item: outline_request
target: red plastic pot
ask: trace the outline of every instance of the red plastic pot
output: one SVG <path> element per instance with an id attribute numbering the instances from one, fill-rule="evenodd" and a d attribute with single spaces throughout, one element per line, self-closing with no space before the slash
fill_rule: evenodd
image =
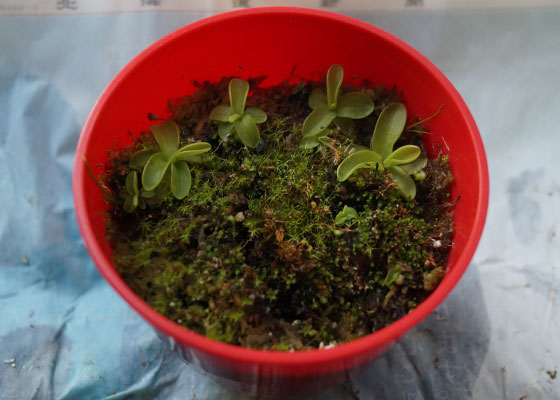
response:
<path id="1" fill-rule="evenodd" d="M 486 215 L 489 194 L 487 165 L 483 144 L 472 116 L 458 93 L 441 72 L 422 55 L 392 35 L 358 20 L 322 11 L 294 8 L 258 8 L 232 12 L 208 18 L 189 25 L 161 39 L 137 56 L 114 78 L 96 103 L 85 125 L 78 144 L 73 177 L 75 207 L 80 228 L 90 254 L 102 274 L 118 293 L 165 338 L 175 341 L 183 357 L 223 382 L 227 382 L 246 392 L 266 396 L 297 395 L 314 392 L 342 383 L 365 368 L 371 360 L 394 344 L 398 339 L 435 309 L 449 293 L 467 268 L 481 235 Z M 412 312 L 386 328 L 362 338 L 327 350 L 298 351 L 293 353 L 252 350 L 213 341 L 183 328 L 153 310 L 124 283 L 113 267 L 111 248 L 104 235 L 105 225 L 101 212 L 107 208 L 101 193 L 85 170 L 81 155 L 85 155 L 91 165 L 107 162 L 107 152 L 116 142 L 126 147 L 131 141 L 128 131 L 136 133 L 149 127 L 148 112 L 167 116 L 167 99 L 180 97 L 195 91 L 193 81 L 215 81 L 224 76 L 236 75 L 245 78 L 267 75 L 263 85 L 272 85 L 288 78 L 295 67 L 295 75 L 308 79 L 319 78 L 333 62 L 344 66 L 346 81 L 360 82 L 364 79 L 403 91 L 409 115 L 429 116 L 443 103 L 443 111 L 429 123 L 434 135 L 424 135 L 427 149 L 443 148 L 447 153 L 456 179 L 453 196 L 461 195 L 455 209 L 455 243 L 449 259 L 449 272 L 436 290 Z"/>

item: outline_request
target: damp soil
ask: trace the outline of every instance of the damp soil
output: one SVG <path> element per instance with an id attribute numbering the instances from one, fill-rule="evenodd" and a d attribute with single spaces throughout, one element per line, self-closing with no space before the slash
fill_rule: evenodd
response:
<path id="1" fill-rule="evenodd" d="M 116 268 L 128 285 L 154 309 L 184 327 L 218 341 L 256 349 L 293 350 L 328 347 L 355 339 L 385 327 L 410 312 L 435 289 L 445 274 L 447 260 L 453 237 L 453 200 L 449 192 L 453 176 L 443 152 L 429 160 L 425 168 L 426 177 L 417 183 L 416 199 L 406 200 L 386 173 L 363 169 L 343 183 L 336 180 L 336 168 L 352 143 L 368 146 L 379 114 L 383 107 L 404 97 L 396 91 L 366 83 L 361 89 L 372 98 L 376 109 L 369 117 L 356 121 L 349 133 L 333 128 L 331 145 L 309 150 L 298 149 L 302 122 L 311 111 L 306 102 L 315 83 L 260 88 L 261 79 L 253 79 L 247 105 L 260 108 L 268 114 L 268 121 L 260 126 L 261 142 L 257 149 L 248 149 L 232 137 L 223 142 L 217 134 L 217 126 L 207 119 L 213 107 L 227 102 L 228 77 L 217 83 L 201 82 L 192 95 L 169 101 L 170 118 L 181 128 L 181 145 L 204 140 L 212 145 L 212 151 L 202 163 L 192 165 L 192 189 L 182 201 L 173 198 L 164 184 L 154 198 L 146 199 L 147 206 L 132 213 L 123 212 L 122 205 L 114 205 L 109 215 L 107 234 L 112 245 Z M 104 183 L 114 194 L 122 191 L 129 170 L 128 161 L 134 152 L 155 145 L 150 132 L 136 136 L 132 147 L 111 150 Z M 359 216 L 348 225 L 335 227 L 334 218 L 345 205 L 356 209 Z M 426 153 L 419 134 L 405 131 L 396 145 L 416 144 Z M 150 119 L 160 119 L 151 113 Z"/>

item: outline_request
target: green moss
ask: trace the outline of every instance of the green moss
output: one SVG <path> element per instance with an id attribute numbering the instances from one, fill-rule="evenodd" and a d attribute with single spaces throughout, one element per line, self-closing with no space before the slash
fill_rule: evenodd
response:
<path id="1" fill-rule="evenodd" d="M 327 343 L 341 343 L 380 329 L 407 313 L 427 296 L 424 283 L 434 288 L 444 269 L 452 235 L 452 217 L 448 211 L 449 187 L 452 177 L 444 157 L 430 161 L 415 200 L 405 201 L 387 175 L 363 169 L 342 184 L 336 178 L 336 168 L 351 142 L 364 143 L 375 122 L 376 114 L 357 122 L 352 135 L 335 130 L 330 136 L 335 140 L 331 146 L 309 151 L 298 149 L 301 123 L 308 112 L 305 99 L 311 89 L 308 85 L 296 95 L 289 95 L 280 88 L 256 89 L 247 106 L 267 105 L 270 119 L 261 129 L 262 144 L 255 150 L 244 149 L 234 138 L 222 143 L 216 135 L 216 126 L 203 121 L 215 103 L 225 96 L 227 85 L 206 83 L 196 94 L 197 101 L 186 97 L 175 110 L 173 118 L 181 127 L 184 135 L 189 132 L 198 140 L 211 142 L 213 150 L 204 162 L 192 166 L 193 188 L 185 199 L 178 200 L 169 195 L 169 189 L 164 187 L 145 209 L 128 214 L 117 206 L 112 211 L 108 235 L 113 244 L 116 267 L 131 288 L 162 314 L 194 331 L 220 341 L 255 348 L 285 350 L 312 348 Z M 128 159 L 136 150 L 154 145 L 150 137 L 143 135 L 131 148 L 112 153 L 106 184 L 117 194 L 128 172 Z M 359 215 L 347 225 L 335 227 L 334 218 L 346 206 L 354 208 Z M 372 92 L 373 100 L 382 104 L 395 94 Z M 389 283 L 386 278 L 398 265 L 398 271 Z M 433 247 L 435 239 L 442 245 Z"/>

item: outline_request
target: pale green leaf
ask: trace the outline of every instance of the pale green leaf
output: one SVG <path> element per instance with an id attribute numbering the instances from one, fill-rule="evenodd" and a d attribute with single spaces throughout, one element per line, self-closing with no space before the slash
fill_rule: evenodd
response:
<path id="1" fill-rule="evenodd" d="M 234 123 L 235 130 L 241 142 L 246 146 L 250 148 L 256 148 L 260 142 L 260 136 L 258 128 L 252 116 L 248 114 L 244 114 L 241 119 Z"/>
<path id="2" fill-rule="evenodd" d="M 417 159 L 409 163 L 400 165 L 398 166 L 410 175 L 419 172 L 426 165 L 427 161 L 427 157 L 421 154 Z"/>
<path id="3" fill-rule="evenodd" d="M 339 94 L 340 89 L 343 79 L 343 70 L 342 66 L 337 64 L 333 64 L 329 69 L 327 75 L 326 83 L 327 91 L 327 104 L 329 108 L 333 109 L 337 107 L 337 101 Z"/>
<path id="4" fill-rule="evenodd" d="M 186 162 L 182 161 L 178 161 L 171 164 L 171 191 L 174 197 L 178 199 L 183 199 L 187 195 L 190 190 L 192 180 L 190 170 Z"/>
<path id="5" fill-rule="evenodd" d="M 145 149 L 137 152 L 132 156 L 129 162 L 129 167 L 134 169 L 138 169 L 143 167 L 147 161 L 156 151 L 155 149 Z"/>
<path id="6" fill-rule="evenodd" d="M 318 107 L 328 105 L 327 102 L 327 98 L 326 94 L 322 89 L 316 88 L 314 89 L 313 89 L 309 97 L 308 102 L 309 107 L 314 110 Z"/>
<path id="7" fill-rule="evenodd" d="M 171 121 L 167 121 L 163 123 L 158 125 L 152 125 L 150 129 L 161 151 L 169 158 L 178 148 L 179 144 L 180 132 L 179 128 L 177 124 Z"/>
<path id="8" fill-rule="evenodd" d="M 209 120 L 212 120 L 222 122 L 228 122 L 233 113 L 231 107 L 226 105 L 218 105 L 218 106 L 214 108 L 211 112 L 209 116 Z"/>
<path id="9" fill-rule="evenodd" d="M 342 117 L 356 119 L 364 118 L 371 114 L 374 108 L 373 102 L 369 96 L 360 92 L 352 92 L 339 97 L 336 112 L 338 117 Z"/>
<path id="10" fill-rule="evenodd" d="M 397 165 L 410 163 L 417 159 L 420 155 L 421 151 L 419 147 L 414 145 L 406 145 L 398 148 L 389 155 L 383 162 L 384 166 L 387 168 Z"/>
<path id="11" fill-rule="evenodd" d="M 142 177 L 142 185 L 145 190 L 149 191 L 155 189 L 159 184 L 163 178 L 167 170 L 169 164 L 168 159 L 163 153 L 159 152 L 151 156 L 147 162 L 143 170 Z"/>
<path id="12" fill-rule="evenodd" d="M 128 213 L 129 213 L 133 212 L 137 205 L 137 200 L 138 200 L 136 196 L 127 196 L 124 202 L 123 207 L 124 211 Z M 134 198 L 136 198 L 136 203 L 135 205 Z"/>
<path id="13" fill-rule="evenodd" d="M 316 135 L 324 131 L 334 119 L 336 117 L 336 113 L 328 108 L 327 106 L 320 106 L 311 112 L 305 120 L 302 127 L 303 135 Z"/>
<path id="14" fill-rule="evenodd" d="M 346 133 L 348 133 L 353 129 L 354 125 L 354 121 L 350 118 L 348 118 L 336 117 L 333 122 L 339 129 Z"/>
<path id="15" fill-rule="evenodd" d="M 156 191 L 152 190 L 149 191 L 142 189 L 140 193 L 140 195 L 144 198 L 150 198 L 154 196 Z"/>
<path id="16" fill-rule="evenodd" d="M 138 195 L 139 191 L 138 190 L 138 181 L 137 174 L 134 170 L 127 175 L 126 182 L 125 187 L 126 185 L 126 191 L 127 191 L 129 195 L 133 196 L 134 195 Z"/>
<path id="17" fill-rule="evenodd" d="M 317 141 L 321 144 L 325 145 L 326 146 L 330 146 L 332 143 L 333 139 L 332 139 L 326 135 L 320 135 L 318 136 L 317 137 Z"/>
<path id="18" fill-rule="evenodd" d="M 265 112 L 258 108 L 252 107 L 250 107 L 245 110 L 246 113 L 250 114 L 253 119 L 254 119 L 255 123 L 260 124 L 266 122 L 267 118 L 267 114 Z"/>
<path id="19" fill-rule="evenodd" d="M 174 153 L 169 162 L 174 162 L 180 160 L 187 161 L 195 156 L 205 153 L 211 150 L 211 145 L 206 142 L 196 142 L 198 143 L 193 143 L 185 146 L 180 149 Z"/>
<path id="20" fill-rule="evenodd" d="M 227 135 L 231 133 L 233 131 L 234 125 L 231 123 L 227 122 L 223 122 L 219 124 L 218 129 L 218 135 L 219 135 L 221 139 L 225 139 Z"/>
<path id="21" fill-rule="evenodd" d="M 381 113 L 375 127 L 370 146 L 371 149 L 381 155 L 384 159 L 392 153 L 394 144 L 401 134 L 406 123 L 406 117 L 407 115 L 405 106 L 400 103 L 392 103 L 384 108 Z"/>
<path id="22" fill-rule="evenodd" d="M 398 188 L 405 198 L 409 199 L 413 199 L 416 194 L 416 186 L 413 180 L 408 173 L 398 166 L 395 166 L 388 169 L 390 170 L 391 177 L 396 183 Z"/>
<path id="23" fill-rule="evenodd" d="M 354 219 L 358 217 L 358 215 L 357 211 L 353 208 L 345 205 L 342 211 L 338 213 L 336 217 L 335 218 L 335 225 L 341 225 L 348 224 L 350 223 L 352 219 Z"/>
<path id="24" fill-rule="evenodd" d="M 231 109 L 233 114 L 242 115 L 244 111 L 247 97 L 249 90 L 249 85 L 247 81 L 237 78 L 233 78 L 229 83 L 229 93 Z"/>
<path id="25" fill-rule="evenodd" d="M 360 168 L 377 168 L 381 167 L 381 156 L 378 154 L 370 150 L 363 150 L 352 154 L 343 160 L 339 165 L 337 169 L 337 177 L 339 181 L 344 181 L 350 177 L 354 171 Z"/>
<path id="26" fill-rule="evenodd" d="M 197 152 L 193 154 L 197 154 L 207 152 L 211 150 L 211 146 L 209 143 L 205 142 L 196 142 L 184 146 L 179 149 L 178 152 L 184 152 L 188 151 Z"/>
<path id="27" fill-rule="evenodd" d="M 398 264 L 389 270 L 385 278 L 382 283 L 383 285 L 388 286 L 392 285 L 396 280 L 398 277 L 400 273 L 400 267 Z"/>
<path id="28" fill-rule="evenodd" d="M 311 149 L 316 147 L 320 145 L 319 141 L 317 136 L 303 136 L 299 144 L 299 148 L 304 149 Z"/>

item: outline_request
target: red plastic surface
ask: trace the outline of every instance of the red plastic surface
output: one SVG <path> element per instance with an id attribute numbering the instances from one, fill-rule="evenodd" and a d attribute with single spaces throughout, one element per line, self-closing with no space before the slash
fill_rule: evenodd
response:
<path id="1" fill-rule="evenodd" d="M 202 20 L 180 29 L 158 41 L 135 58 L 114 78 L 96 103 L 84 127 L 78 144 L 73 177 L 75 206 L 79 225 L 90 254 L 103 276 L 130 305 L 163 334 L 177 341 L 185 358 L 218 377 L 240 385 L 244 390 L 267 395 L 296 394 L 346 381 L 350 373 L 392 345 L 398 338 L 428 315 L 443 301 L 467 268 L 480 238 L 485 220 L 489 194 L 487 164 L 482 142 L 473 118 L 457 91 L 438 69 L 414 49 L 384 31 L 354 19 L 322 11 L 294 8 L 258 8 L 227 13 Z M 412 312 L 388 327 L 358 340 L 329 349 L 289 353 L 251 350 L 216 342 L 185 329 L 155 312 L 129 289 L 113 268 L 110 247 L 104 237 L 105 223 L 101 213 L 106 207 L 100 191 L 86 173 L 81 155 L 85 155 L 92 166 L 107 162 L 107 151 L 117 143 L 125 146 L 131 142 L 128 130 L 136 134 L 149 127 L 148 112 L 167 116 L 167 99 L 181 97 L 194 91 L 193 81 L 217 80 L 224 76 L 237 75 L 244 78 L 266 75 L 265 86 L 287 79 L 295 66 L 294 74 L 305 79 L 319 79 L 334 62 L 344 66 L 345 81 L 359 83 L 364 79 L 403 91 L 409 115 L 429 116 L 442 104 L 446 105 L 437 117 L 427 123 L 434 135 L 426 136 L 426 148 L 441 146 L 449 155 L 456 181 L 453 192 L 461 197 L 455 208 L 455 244 L 450 256 L 448 273 L 438 288 Z"/>

